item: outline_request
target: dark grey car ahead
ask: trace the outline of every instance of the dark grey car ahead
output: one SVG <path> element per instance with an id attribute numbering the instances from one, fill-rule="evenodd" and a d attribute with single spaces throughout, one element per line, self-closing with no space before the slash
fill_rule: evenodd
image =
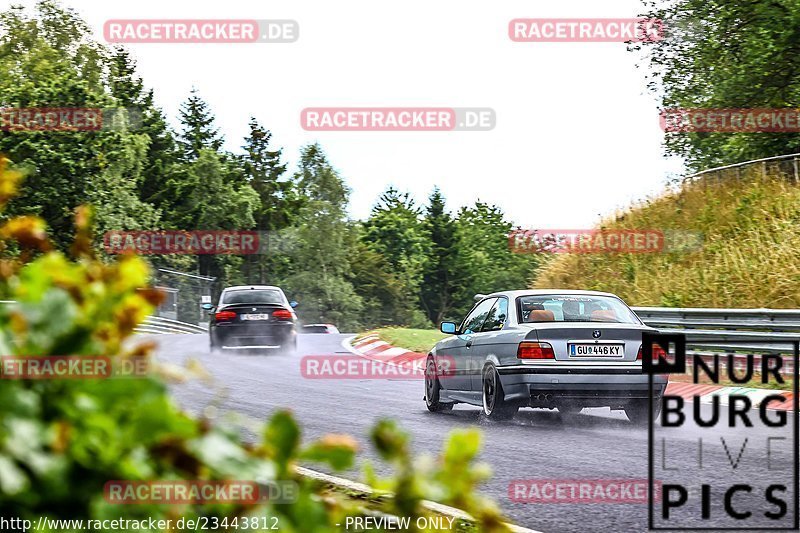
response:
<path id="1" fill-rule="evenodd" d="M 212 313 L 209 326 L 210 344 L 211 349 L 229 348 L 266 349 L 295 350 L 297 341 L 295 323 L 298 318 L 293 310 L 294 302 L 289 302 L 281 289 L 273 286 L 261 286 L 255 285 L 228 287 L 221 293 L 219 303 Z"/>

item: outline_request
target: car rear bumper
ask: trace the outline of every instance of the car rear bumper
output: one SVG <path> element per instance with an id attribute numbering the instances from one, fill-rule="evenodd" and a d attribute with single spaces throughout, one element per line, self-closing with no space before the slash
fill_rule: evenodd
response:
<path id="1" fill-rule="evenodd" d="M 536 407 L 554 407 L 561 403 L 570 403 L 588 407 L 618 407 L 633 400 L 650 398 L 651 394 L 655 397 L 661 397 L 668 382 L 666 375 L 652 375 L 652 394 L 648 375 L 641 372 L 641 366 L 577 368 L 535 368 L 528 366 L 517 365 L 508 367 L 497 367 L 506 400 Z"/>
<path id="2" fill-rule="evenodd" d="M 231 324 L 217 325 L 210 330 L 213 344 L 220 346 L 242 347 L 255 346 L 284 346 L 292 342 L 296 335 L 294 323 L 277 324 Z"/>

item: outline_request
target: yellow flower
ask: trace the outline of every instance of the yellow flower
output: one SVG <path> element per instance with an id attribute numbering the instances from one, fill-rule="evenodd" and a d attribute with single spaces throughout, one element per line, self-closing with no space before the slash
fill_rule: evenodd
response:
<path id="1" fill-rule="evenodd" d="M 16 195 L 18 190 L 18 186 L 23 177 L 21 172 L 8 169 L 9 159 L 4 156 L 0 155 L 0 207 L 3 207 L 7 203 L 9 199 Z"/>
<path id="2" fill-rule="evenodd" d="M 0 228 L 0 238 L 16 240 L 23 247 L 45 251 L 50 249 L 49 243 L 46 232 L 46 224 L 42 219 L 32 216 L 20 216 L 10 220 Z"/>

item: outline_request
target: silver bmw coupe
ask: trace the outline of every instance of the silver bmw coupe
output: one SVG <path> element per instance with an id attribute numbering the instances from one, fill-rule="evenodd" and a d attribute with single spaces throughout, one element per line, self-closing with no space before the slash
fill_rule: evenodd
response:
<path id="1" fill-rule="evenodd" d="M 654 375 L 652 393 L 646 375 L 642 373 L 642 333 L 657 331 L 645 325 L 621 299 L 613 294 L 593 291 L 540 289 L 508 291 L 476 296 L 477 302 L 461 323 L 443 322 L 439 329 L 452 336 L 437 343 L 428 355 L 425 368 L 425 402 L 430 411 L 450 410 L 457 402 L 480 406 L 487 417 L 494 419 L 510 419 L 523 407 L 558 409 L 561 413 L 572 414 L 590 407 L 606 407 L 623 410 L 633 423 L 646 423 L 652 394 L 653 416 L 657 417 L 667 378 L 663 375 Z M 653 357 L 658 357 L 658 349 L 654 346 Z"/>

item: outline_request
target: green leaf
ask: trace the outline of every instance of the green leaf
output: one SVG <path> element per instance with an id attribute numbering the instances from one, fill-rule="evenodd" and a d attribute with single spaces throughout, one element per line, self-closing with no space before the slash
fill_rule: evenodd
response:
<path id="1" fill-rule="evenodd" d="M 296 455 L 300 440 L 300 429 L 290 412 L 286 411 L 278 411 L 271 418 L 264 435 L 264 443 L 275 451 L 275 459 L 280 464 L 285 464 Z"/>
<path id="2" fill-rule="evenodd" d="M 23 471 L 8 457 L 0 455 L 0 491 L 5 494 L 11 495 L 19 493 L 28 488 L 29 484 L 29 480 Z"/>
<path id="3" fill-rule="evenodd" d="M 386 460 L 397 460 L 407 457 L 407 447 L 409 438 L 408 434 L 400 430 L 395 421 L 387 419 L 381 419 L 371 431 L 371 438 L 379 454 Z"/>

